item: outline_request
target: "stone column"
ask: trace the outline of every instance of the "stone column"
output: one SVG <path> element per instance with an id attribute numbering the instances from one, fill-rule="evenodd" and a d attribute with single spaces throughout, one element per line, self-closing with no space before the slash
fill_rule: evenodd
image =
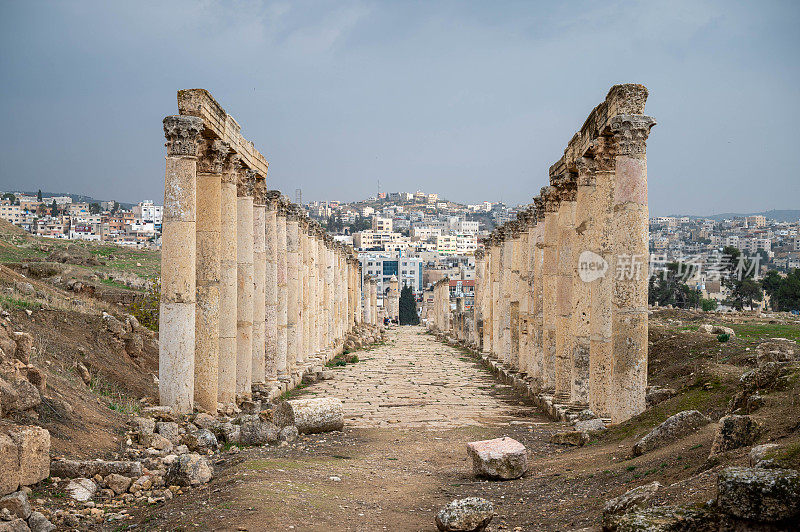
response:
<path id="1" fill-rule="evenodd" d="M 318 303 L 317 282 L 318 262 L 317 249 L 316 222 L 312 222 L 309 227 L 308 239 L 309 243 L 309 256 L 310 260 L 309 265 L 310 270 L 309 273 L 310 311 L 309 315 L 310 325 L 310 338 L 309 343 L 310 347 L 309 352 L 311 356 L 316 357 L 320 354 L 320 346 L 318 340 L 318 329 L 317 325 L 319 313 Z"/>
<path id="2" fill-rule="evenodd" d="M 261 176 L 255 181 L 254 192 L 253 219 L 253 274 L 254 280 L 253 287 L 253 315 L 252 352 L 252 383 L 265 383 L 266 345 L 265 341 L 266 331 L 266 221 L 266 180 Z"/>
<path id="3" fill-rule="evenodd" d="M 574 271 L 573 260 L 573 237 L 575 233 L 575 175 L 567 174 L 560 182 L 557 190 L 560 200 L 558 212 L 558 254 L 557 261 L 556 342 L 555 396 L 559 401 L 570 402 L 573 353 L 572 314 L 572 289 L 573 283 L 572 276 Z"/>
<path id="4" fill-rule="evenodd" d="M 554 187 L 544 187 L 541 194 L 545 205 L 542 276 L 543 330 L 542 348 L 543 352 L 543 390 L 549 394 L 555 392 L 556 370 L 556 332 L 557 266 L 558 218 L 558 200 Z"/>
<path id="5" fill-rule="evenodd" d="M 298 205 L 297 208 L 301 211 L 299 230 L 299 250 L 300 282 L 299 281 L 301 299 L 299 306 L 301 314 L 299 324 L 300 336 L 299 349 L 297 359 L 297 369 L 301 370 L 309 355 L 309 337 L 310 339 L 309 318 L 310 311 L 309 304 L 309 257 L 308 234 L 308 219 L 302 211 L 302 207 Z"/>
<path id="6" fill-rule="evenodd" d="M 483 294 L 483 286 L 485 283 L 485 258 L 483 249 L 478 249 L 475 253 L 475 283 L 473 309 L 473 332 L 471 340 L 474 347 L 478 352 L 482 351 L 482 335 L 481 330 L 485 324 L 483 315 L 484 303 L 482 298 Z"/>
<path id="7" fill-rule="evenodd" d="M 531 383 L 534 390 L 541 390 L 543 386 L 544 359 L 543 342 L 544 333 L 543 328 L 543 269 L 544 247 L 544 203 L 539 195 L 533 198 L 535 207 L 534 245 L 532 250 L 534 255 L 533 266 L 533 306 L 532 310 L 533 320 L 533 347 L 531 375 Z"/>
<path id="8" fill-rule="evenodd" d="M 591 279 L 588 271 L 581 271 L 581 265 L 587 264 L 588 252 L 593 252 L 594 218 L 596 214 L 595 195 L 595 168 L 594 159 L 583 157 L 577 161 L 577 184 L 575 216 L 574 251 L 572 265 L 573 269 L 572 308 L 572 327 L 574 335 L 572 374 L 571 381 L 571 400 L 574 404 L 588 407 L 589 387 L 589 380 L 591 293 Z"/>
<path id="9" fill-rule="evenodd" d="M 361 273 L 361 269 L 360 262 L 357 257 L 354 257 L 353 271 L 354 270 L 353 276 L 355 291 L 355 309 L 356 307 L 355 316 L 355 320 L 356 324 L 361 324 L 363 321 L 363 311 Z"/>
<path id="10" fill-rule="evenodd" d="M 253 190 L 255 182 L 255 172 L 245 169 L 240 174 L 237 186 L 237 348 L 236 371 L 236 392 L 237 398 L 246 398 L 251 394 L 252 376 L 253 312 L 253 293 L 254 289 L 253 274 Z"/>
<path id="11" fill-rule="evenodd" d="M 218 140 L 202 142 L 197 172 L 196 280 L 195 353 L 194 399 L 197 407 L 212 414 L 216 414 L 218 402 L 218 378 L 220 339 L 220 287 L 221 265 L 220 261 L 221 193 L 223 166 L 230 150 L 224 142 Z"/>
<path id="12" fill-rule="evenodd" d="M 525 292 L 522 280 L 524 272 L 522 267 L 524 255 L 522 243 L 524 236 L 523 222 L 519 219 L 514 222 L 512 233 L 513 237 L 511 245 L 512 261 L 510 305 L 511 327 L 511 367 L 521 373 L 525 372 L 523 357 L 524 343 L 523 320 Z"/>
<path id="13" fill-rule="evenodd" d="M 296 362 L 302 347 L 302 336 L 300 320 L 301 314 L 300 274 L 299 253 L 299 216 L 294 207 L 292 206 L 286 216 L 287 256 L 287 366 L 287 370 L 290 375 L 294 373 Z"/>
<path id="14" fill-rule="evenodd" d="M 163 122 L 167 149 L 165 179 L 165 190 L 162 231 L 162 261 L 160 302 L 159 383 L 160 405 L 172 407 L 178 413 L 191 412 L 193 408 L 196 294 L 195 264 L 196 246 L 196 180 L 198 141 L 203 127 L 203 119 L 187 116 L 167 116 Z"/>
<path id="15" fill-rule="evenodd" d="M 614 271 L 614 285 L 612 303 L 612 334 L 613 356 L 611 418 L 615 424 L 644 411 L 648 360 L 648 219 L 646 141 L 655 121 L 650 117 L 642 115 L 617 115 L 609 121 L 616 145 L 615 158 L 615 183 L 612 226 Z"/>
<path id="16" fill-rule="evenodd" d="M 398 281 L 396 276 L 392 276 L 389 283 L 388 302 L 388 315 L 391 320 L 393 320 L 397 318 L 396 310 L 397 304 Z"/>
<path id="17" fill-rule="evenodd" d="M 332 349 L 335 345 L 336 340 L 334 330 L 335 297 L 335 280 L 334 273 L 335 269 L 334 258 L 335 258 L 333 245 L 335 241 L 328 235 L 326 235 L 326 269 L 325 294 L 326 320 L 326 347 Z"/>
<path id="18" fill-rule="evenodd" d="M 282 381 L 288 380 L 290 375 L 288 348 L 288 306 L 290 297 L 288 289 L 288 280 L 289 276 L 288 269 L 289 258 L 287 236 L 287 203 L 279 197 L 276 215 L 276 248 L 277 254 L 276 258 L 277 296 L 277 333 L 276 372 L 278 379 Z"/>
<path id="19" fill-rule="evenodd" d="M 226 161 L 223 171 L 220 201 L 221 224 L 220 235 L 220 303 L 219 326 L 218 387 L 218 401 L 225 405 L 234 404 L 236 399 L 237 321 L 238 292 L 237 283 L 237 186 L 240 164 L 239 154 L 232 154 Z"/>
<path id="20" fill-rule="evenodd" d="M 325 305 L 325 279 L 327 264 L 327 252 L 324 239 L 325 233 L 321 226 L 317 225 L 317 236 L 316 240 L 318 264 L 317 275 L 317 297 L 318 301 L 317 338 L 319 349 L 324 352 L 325 357 L 327 362 L 328 354 L 328 347 L 326 339 L 327 321 L 326 315 L 328 311 Z"/>
<path id="21" fill-rule="evenodd" d="M 372 321 L 373 325 L 379 325 L 377 305 L 377 279 L 371 279 L 370 286 L 370 294 L 372 314 Z"/>
<path id="22" fill-rule="evenodd" d="M 280 196 L 279 191 L 271 190 L 266 193 L 265 218 L 265 362 L 265 380 L 269 382 L 277 380 L 278 338 L 278 249 L 277 222 L 278 201 Z"/>
<path id="23" fill-rule="evenodd" d="M 501 287 L 501 300 L 500 304 L 502 321 L 501 344 L 501 358 L 507 367 L 511 368 L 512 348 L 511 325 L 511 302 L 513 263 L 513 232 L 510 225 L 506 223 L 503 228 Z"/>
<path id="24" fill-rule="evenodd" d="M 492 291 L 491 295 L 492 303 L 491 353 L 497 360 L 501 360 L 502 354 L 500 346 L 500 336 L 502 320 L 500 315 L 501 311 L 500 306 L 501 297 L 500 286 L 500 273 L 502 270 L 502 244 L 500 230 L 496 229 L 493 234 L 492 240 L 491 257 L 491 273 Z"/>

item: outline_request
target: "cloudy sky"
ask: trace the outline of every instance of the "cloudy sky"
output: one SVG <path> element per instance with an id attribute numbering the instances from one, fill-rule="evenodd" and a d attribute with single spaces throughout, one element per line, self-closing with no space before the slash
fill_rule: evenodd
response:
<path id="1" fill-rule="evenodd" d="M 429 191 L 459 202 L 498 201 L 525 203 L 546 183 L 547 171 L 591 110 L 615 83 L 639 82 L 650 88 L 647 112 L 658 120 L 648 143 L 651 214 L 707 214 L 730 211 L 800 208 L 796 132 L 800 116 L 800 2 L 723 1 L 451 2 L 441 1 L 187 2 L 0 1 L 0 188 L 75 192 L 124 202 L 163 198 L 163 116 L 177 113 L 176 90 L 204 87 L 242 124 L 243 132 L 270 160 L 269 184 L 291 195 L 301 187 L 304 200 L 327 199 L 355 200 L 383 191 Z"/>

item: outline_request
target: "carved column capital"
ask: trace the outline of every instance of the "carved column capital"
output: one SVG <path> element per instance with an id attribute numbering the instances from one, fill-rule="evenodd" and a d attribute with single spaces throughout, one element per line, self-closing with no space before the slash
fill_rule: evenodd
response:
<path id="1" fill-rule="evenodd" d="M 237 186 L 237 196 L 242 197 L 253 196 L 253 193 L 255 185 L 255 180 L 256 172 L 252 170 L 243 167 L 238 173 Z"/>
<path id="2" fill-rule="evenodd" d="M 577 186 L 593 186 L 596 181 L 597 163 L 595 159 L 590 157 L 581 157 L 575 162 L 578 170 L 577 179 Z"/>
<path id="3" fill-rule="evenodd" d="M 543 200 L 544 204 L 544 208 L 545 212 L 553 213 L 558 211 L 560 201 L 555 187 L 550 186 L 546 187 L 542 187 L 541 192 L 541 196 Z"/>
<path id="4" fill-rule="evenodd" d="M 281 193 L 277 190 L 267 190 L 265 193 L 265 204 L 268 210 L 278 210 L 279 206 L 279 201 Z"/>
<path id="5" fill-rule="evenodd" d="M 198 117 L 178 115 L 164 117 L 163 126 L 165 136 L 167 140 L 165 144 L 168 156 L 178 157 L 181 156 L 197 156 L 199 139 L 204 127 L 202 119 Z"/>
<path id="6" fill-rule="evenodd" d="M 220 174 L 223 172 L 227 158 L 230 152 L 230 148 L 227 143 L 219 140 L 204 139 L 200 144 L 198 159 L 198 165 L 197 169 L 198 173 L 203 173 Z"/>
<path id="7" fill-rule="evenodd" d="M 265 205 L 266 201 L 266 195 L 267 191 L 266 184 L 266 179 L 258 176 L 254 180 L 253 190 L 254 204 L 257 205 Z"/>
<path id="8" fill-rule="evenodd" d="M 610 127 L 616 143 L 616 154 L 624 156 L 633 156 L 644 155 L 646 152 L 646 141 L 649 135 L 650 130 L 656 123 L 653 118 L 645 115 L 616 115 L 610 121 Z"/>
<path id="9" fill-rule="evenodd" d="M 238 180 L 238 176 L 241 166 L 241 158 L 239 154 L 231 151 L 225 159 L 223 163 L 222 174 L 222 182 L 228 184 L 236 184 Z"/>

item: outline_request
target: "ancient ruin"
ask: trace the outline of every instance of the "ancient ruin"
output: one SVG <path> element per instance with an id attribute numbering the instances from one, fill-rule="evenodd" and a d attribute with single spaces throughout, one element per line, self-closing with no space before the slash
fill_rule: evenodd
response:
<path id="1" fill-rule="evenodd" d="M 643 113 L 648 90 L 642 85 L 628 84 L 612 86 L 604 102 L 597 106 L 568 144 L 562 157 L 549 168 L 549 183 L 517 219 L 498 227 L 484 243 L 485 252 L 476 253 L 476 292 L 473 319 L 463 320 L 463 310 L 451 311 L 446 279 L 434 286 L 434 317 L 430 324 L 440 332 L 449 332 L 486 354 L 558 416 L 588 408 L 612 422 L 618 423 L 644 411 L 647 380 L 648 330 L 648 225 L 646 140 L 655 121 Z"/>
<path id="2" fill-rule="evenodd" d="M 212 414 L 259 391 L 272 398 L 297 385 L 308 370 L 322 365 L 342 350 L 346 336 L 359 324 L 376 324 L 375 297 L 372 293 L 362 316 L 360 265 L 352 249 L 332 239 L 299 208 L 266 185 L 268 162 L 242 134 L 238 122 L 225 112 L 206 90 L 194 89 L 178 91 L 178 114 L 163 119 L 167 146 L 162 246 L 161 323 L 159 366 L 159 401 L 177 412 L 191 412 L 194 407 Z"/>

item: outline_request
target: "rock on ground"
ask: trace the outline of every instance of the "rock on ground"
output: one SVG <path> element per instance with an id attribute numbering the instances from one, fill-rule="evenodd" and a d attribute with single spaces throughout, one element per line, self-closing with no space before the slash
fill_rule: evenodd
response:
<path id="1" fill-rule="evenodd" d="M 730 467 L 725 469 L 719 474 L 717 504 L 722 512 L 741 519 L 763 522 L 776 522 L 800 518 L 800 473 L 794 470 L 782 469 L 765 469 Z"/>
<path id="2" fill-rule="evenodd" d="M 487 500 L 476 497 L 469 497 L 464 499 L 455 500 L 451 502 L 439 511 L 436 516 L 435 521 L 438 529 L 443 532 L 466 532 L 470 531 L 479 532 L 485 530 L 492 519 L 494 514 L 493 505 Z"/>
<path id="3" fill-rule="evenodd" d="M 760 432 L 760 427 L 757 422 L 749 416 L 743 415 L 729 415 L 720 419 L 720 425 L 712 444 L 710 453 L 710 457 L 712 457 L 729 450 L 752 444 L 757 438 Z"/>
<path id="4" fill-rule="evenodd" d="M 0 510 L 4 509 L 8 509 L 11 514 L 23 519 L 27 519 L 31 513 L 31 508 L 26 493 L 22 491 L 18 491 L 0 498 Z"/>
<path id="5" fill-rule="evenodd" d="M 561 445 L 566 445 L 581 446 L 589 442 L 589 435 L 584 432 L 576 430 L 569 431 L 564 431 L 552 434 L 550 439 L 550 443 Z"/>
<path id="6" fill-rule="evenodd" d="M 473 466 L 473 473 L 477 476 L 484 476 L 490 478 L 506 480 L 515 479 L 523 476 L 527 469 L 527 451 L 521 443 L 509 437 L 503 437 L 490 440 L 471 442 L 467 444 L 467 453 L 472 458 Z"/>
<path id="7" fill-rule="evenodd" d="M 93 480 L 85 478 L 78 478 L 70 481 L 65 489 L 73 499 L 79 502 L 84 502 L 92 499 L 97 490 L 97 486 Z"/>
<path id="8" fill-rule="evenodd" d="M 280 403 L 275 411 L 275 422 L 280 427 L 295 425 L 300 433 L 304 434 L 328 432 L 342 430 L 344 423 L 343 409 L 341 399 L 330 397 L 291 400 Z"/>
<path id="9" fill-rule="evenodd" d="M 629 512 L 620 517 L 616 530 L 618 532 L 676 532 L 680 531 L 705 532 L 716 532 L 720 529 L 716 523 L 716 519 L 707 512 L 702 510 L 678 506 L 663 506 Z"/>
<path id="10" fill-rule="evenodd" d="M 602 524 L 605 529 L 616 529 L 620 516 L 632 510 L 644 506 L 663 486 L 657 481 L 634 488 L 619 496 L 610 500 L 606 503 L 602 512 Z"/>
<path id="11" fill-rule="evenodd" d="M 19 518 L 5 522 L 0 520 L 0 532 L 29 532 L 31 530 L 23 519 Z"/>
<path id="12" fill-rule="evenodd" d="M 42 513 L 38 512 L 32 512 L 28 520 L 28 524 L 32 532 L 51 532 L 56 529 L 56 526 L 49 521 Z"/>
<path id="13" fill-rule="evenodd" d="M 693 432 L 697 429 L 709 423 L 710 419 L 698 411 L 694 410 L 690 410 L 680 412 L 670 417 L 646 435 L 633 446 L 633 454 L 637 456 L 677 440 Z"/>
<path id="14" fill-rule="evenodd" d="M 114 491 L 115 494 L 121 494 L 127 492 L 132 482 L 131 478 L 118 474 L 112 473 L 104 478 L 104 481 L 108 488 Z"/>
<path id="15" fill-rule="evenodd" d="M 206 458 L 196 453 L 183 454 L 169 466 L 166 474 L 165 481 L 167 485 L 192 486 L 203 484 L 211 480 L 213 473 L 213 468 Z"/>
<path id="16" fill-rule="evenodd" d="M 253 419 L 243 420 L 240 426 L 239 442 L 243 445 L 248 445 L 255 446 L 278 442 L 278 429 L 274 423 L 262 421 L 256 416 L 252 416 Z"/>
<path id="17" fill-rule="evenodd" d="M 797 342 L 791 340 L 782 338 L 773 338 L 768 341 L 763 342 L 756 347 L 757 359 L 758 366 L 768 362 L 788 362 L 796 359 Z"/>
<path id="18" fill-rule="evenodd" d="M 0 476 L 0 496 L 16 491 L 19 486 L 19 452 L 17 447 L 11 437 L 3 433 L 0 433 L 0 469 L 3 473 Z"/>
<path id="19" fill-rule="evenodd" d="M 114 473 L 130 477 L 138 477 L 142 475 L 143 471 L 141 462 L 135 461 L 122 461 L 88 460 L 84 461 L 55 459 L 51 463 L 51 475 L 64 478 L 91 477 L 98 475 L 104 477 Z"/>
<path id="20" fill-rule="evenodd" d="M 768 468 L 776 466 L 774 459 L 769 456 L 780 448 L 780 445 L 773 443 L 759 445 L 753 446 L 748 455 L 750 464 L 751 467 Z"/>
<path id="21" fill-rule="evenodd" d="M 602 419 L 596 418 L 587 420 L 577 421 L 574 426 L 576 431 L 584 432 L 588 432 L 601 431 L 606 430 L 606 426 Z"/>
<path id="22" fill-rule="evenodd" d="M 25 486 L 36 484 L 50 475 L 50 434 L 45 428 L 30 426 L 13 429 L 9 435 L 17 446 L 19 454 L 19 484 Z"/>

